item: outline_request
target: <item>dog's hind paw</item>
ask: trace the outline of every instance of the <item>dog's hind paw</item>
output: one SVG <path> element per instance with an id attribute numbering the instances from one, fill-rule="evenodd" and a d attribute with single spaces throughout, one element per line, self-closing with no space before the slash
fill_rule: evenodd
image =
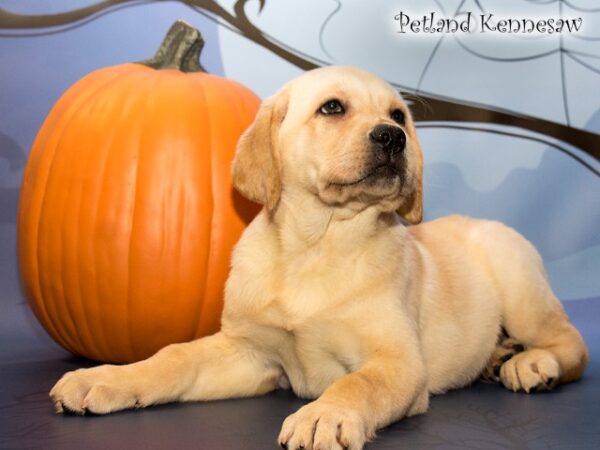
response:
<path id="1" fill-rule="evenodd" d="M 522 391 L 529 393 L 532 391 L 550 390 L 556 386 L 560 376 L 560 367 L 556 359 L 552 353 L 546 350 L 540 349 L 531 349 L 518 354 L 503 364 L 500 370 L 500 380 L 506 388 L 515 392 Z"/>

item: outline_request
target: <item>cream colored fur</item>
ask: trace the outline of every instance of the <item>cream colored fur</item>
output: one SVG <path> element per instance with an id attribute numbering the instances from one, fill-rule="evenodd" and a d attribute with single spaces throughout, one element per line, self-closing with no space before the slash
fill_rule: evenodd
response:
<path id="1" fill-rule="evenodd" d="M 174 401 L 191 401 L 260 395 L 280 387 L 291 387 L 298 396 L 314 400 L 286 419 L 278 441 L 290 449 L 361 449 L 378 429 L 400 418 L 427 411 L 429 396 L 466 385 L 477 379 L 494 353 L 501 328 L 526 348 L 502 365 L 499 376 L 506 388 L 525 391 L 553 387 L 553 380 L 572 381 L 579 378 L 587 363 L 587 349 L 548 285 L 540 257 L 530 243 L 513 230 L 499 223 L 455 216 L 408 227 L 403 224 L 420 222 L 422 157 L 412 118 L 400 96 L 380 78 L 353 68 L 335 67 L 312 71 L 287 84 L 277 95 L 265 102 L 255 122 L 240 141 L 233 172 L 235 185 L 246 196 L 267 205 L 244 233 L 233 253 L 231 274 L 227 282 L 221 332 L 209 337 L 166 347 L 148 360 L 124 366 L 108 365 L 66 373 L 50 392 L 58 411 L 108 413 L 122 409 Z M 405 172 L 391 181 L 355 182 L 364 171 L 373 150 L 367 134 L 378 124 L 396 125 L 389 115 L 394 108 L 405 112 L 405 122 L 400 125 L 406 133 Z M 326 116 L 318 112 L 321 105 L 332 98 L 341 100 L 347 110 L 342 115 Z"/>

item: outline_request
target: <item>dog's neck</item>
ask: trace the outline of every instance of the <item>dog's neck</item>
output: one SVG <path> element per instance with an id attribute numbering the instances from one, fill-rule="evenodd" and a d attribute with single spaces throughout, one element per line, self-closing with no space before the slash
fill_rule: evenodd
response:
<path id="1" fill-rule="evenodd" d="M 334 247 L 343 252 L 360 246 L 361 241 L 371 239 L 392 226 L 401 226 L 399 217 L 393 212 L 383 212 L 374 204 L 358 210 L 337 206 L 327 205 L 314 194 L 297 189 L 286 189 L 282 193 L 277 209 L 273 212 L 272 219 L 273 224 L 277 228 L 282 251 L 286 253 L 299 253 L 321 246 Z"/>

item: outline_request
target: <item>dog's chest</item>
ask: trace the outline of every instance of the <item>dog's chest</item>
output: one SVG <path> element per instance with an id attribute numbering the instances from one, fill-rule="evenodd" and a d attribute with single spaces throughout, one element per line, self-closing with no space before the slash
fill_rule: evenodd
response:
<path id="1" fill-rule="evenodd" d="M 273 306 L 280 312 L 282 320 L 288 328 L 293 328 L 299 325 L 317 320 L 329 320 L 329 316 L 333 315 L 339 319 L 339 315 L 348 312 L 348 306 L 368 281 L 364 275 L 366 272 L 362 266 L 363 262 L 354 255 L 329 257 L 323 257 L 318 251 L 295 259 L 280 267 L 278 277 L 279 281 L 275 287 Z"/>
<path id="2" fill-rule="evenodd" d="M 266 257 L 277 254 L 274 243 L 272 252 L 265 252 L 265 246 L 251 246 L 246 243 L 238 252 L 238 256 L 229 292 L 230 296 L 226 311 L 226 322 L 240 320 L 247 326 L 247 338 L 255 340 L 257 344 L 276 354 L 295 392 L 302 397 L 316 397 L 334 381 L 361 366 L 364 358 L 362 333 L 368 332 L 369 328 L 365 326 L 365 310 L 372 308 L 371 296 L 381 284 L 376 277 L 372 276 L 374 268 L 371 259 L 362 257 L 364 252 L 353 249 L 339 251 L 321 247 L 313 248 L 299 254 L 287 254 L 283 257 Z"/>
<path id="3" fill-rule="evenodd" d="M 273 267 L 276 283 L 271 286 L 270 296 L 271 300 L 265 308 L 271 318 L 268 322 L 286 331 L 290 344 L 286 348 L 284 367 L 296 392 L 300 395 L 312 396 L 320 394 L 326 387 L 337 379 L 360 368 L 368 354 L 367 342 L 372 334 L 372 326 L 379 322 L 379 311 L 388 311 L 388 315 L 397 313 L 394 303 L 399 289 L 395 272 L 397 251 L 385 258 L 374 258 L 373 254 L 388 256 L 389 245 L 382 249 L 375 243 L 369 246 L 342 251 L 307 252 L 292 260 L 280 261 L 279 267 Z"/>
<path id="4" fill-rule="evenodd" d="M 273 302 L 267 308 L 271 324 L 282 330 L 286 344 L 277 348 L 284 369 L 294 390 L 298 395 L 311 398 L 320 395 L 328 386 L 341 377 L 357 369 L 362 363 L 361 341 L 352 304 L 348 299 L 347 285 L 341 275 L 333 276 L 330 270 L 325 274 L 316 270 L 304 274 L 296 272 L 295 276 L 288 278 L 289 284 L 281 284 Z"/>
<path id="5" fill-rule="evenodd" d="M 357 369 L 362 363 L 360 340 L 355 332 L 344 325 L 331 320 L 316 319 L 305 323 L 299 323 L 296 327 L 285 329 L 286 344 L 279 346 L 277 350 L 284 370 L 294 390 L 299 396 L 311 398 L 317 397 L 330 385 L 341 377 Z"/>

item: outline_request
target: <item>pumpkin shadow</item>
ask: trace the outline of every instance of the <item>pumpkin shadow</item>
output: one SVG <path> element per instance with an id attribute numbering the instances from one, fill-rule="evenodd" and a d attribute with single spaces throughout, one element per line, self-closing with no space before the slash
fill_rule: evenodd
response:
<path id="1" fill-rule="evenodd" d="M 262 209 L 262 205 L 256 203 L 251 201 L 244 197 L 236 190 L 232 186 L 231 191 L 232 204 L 237 215 L 240 217 L 246 226 L 249 224 L 260 211 Z"/>

